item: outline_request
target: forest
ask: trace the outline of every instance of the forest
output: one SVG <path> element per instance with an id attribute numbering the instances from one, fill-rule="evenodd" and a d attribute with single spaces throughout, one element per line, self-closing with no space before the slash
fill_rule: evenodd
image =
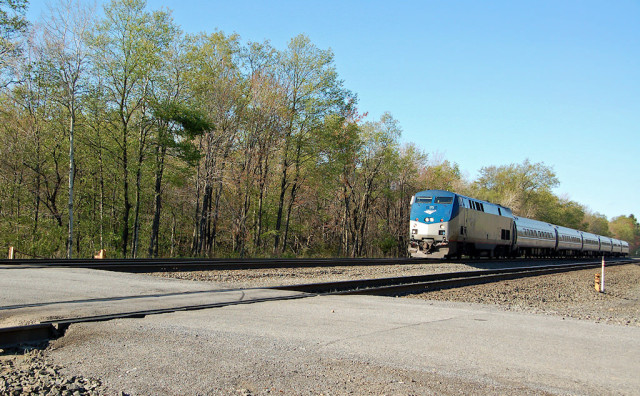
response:
<path id="1" fill-rule="evenodd" d="M 0 0 L 0 253 L 14 246 L 18 257 L 90 257 L 103 248 L 109 257 L 401 257 L 407 254 L 409 200 L 415 192 L 427 189 L 444 189 L 502 204 L 520 215 L 629 241 L 633 253 L 640 245 L 640 227 L 634 215 L 622 215 L 609 221 L 604 215 L 592 213 L 583 205 L 552 193 L 560 183 L 551 166 L 524 158 L 521 163 L 484 167 L 476 180 L 466 180 L 456 163 L 420 149 L 416 144 L 402 144 L 400 123 L 390 113 L 372 121 L 336 71 L 333 51 L 316 47 L 305 34 L 293 37 L 285 48 L 275 48 L 268 42 L 243 41 L 240 36 L 219 31 L 190 35 L 175 24 L 169 10 L 148 10 L 145 0 L 112 0 L 100 11 L 90 9 L 89 2 L 60 0 L 38 21 L 25 20 L 28 0 Z"/>

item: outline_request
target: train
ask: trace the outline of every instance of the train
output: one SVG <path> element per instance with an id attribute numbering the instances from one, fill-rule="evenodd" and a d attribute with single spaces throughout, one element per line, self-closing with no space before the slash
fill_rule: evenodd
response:
<path id="1" fill-rule="evenodd" d="M 411 199 L 409 253 L 411 257 L 451 258 L 464 256 L 475 257 L 486 256 L 491 258 L 526 257 L 589 257 L 610 256 L 623 257 L 629 255 L 629 244 L 625 241 L 513 215 L 511 209 L 500 205 L 442 190 L 427 190 L 416 193 Z"/>

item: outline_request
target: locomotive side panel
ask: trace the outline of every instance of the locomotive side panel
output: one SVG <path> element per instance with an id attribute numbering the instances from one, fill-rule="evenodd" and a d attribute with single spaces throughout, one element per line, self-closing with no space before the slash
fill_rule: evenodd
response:
<path id="1" fill-rule="evenodd" d="M 471 199 L 463 198 L 463 202 L 461 206 L 460 211 L 464 213 L 464 223 L 458 230 L 464 243 L 464 250 L 470 253 L 474 253 L 484 252 L 490 255 L 499 254 L 506 255 L 511 252 L 512 240 L 513 219 L 510 215 L 510 211 L 497 205 Z"/>

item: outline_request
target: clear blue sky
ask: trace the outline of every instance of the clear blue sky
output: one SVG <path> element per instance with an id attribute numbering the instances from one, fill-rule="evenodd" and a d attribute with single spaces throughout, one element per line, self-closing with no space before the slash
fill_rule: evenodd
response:
<path id="1" fill-rule="evenodd" d="M 222 31 L 238 33 L 245 41 L 269 40 L 277 49 L 283 49 L 292 37 L 304 32 L 320 48 L 333 50 L 338 71 L 347 88 L 359 94 L 359 109 L 376 119 L 387 110 L 401 123 L 404 141 L 415 143 L 428 153 L 438 153 L 445 159 L 458 163 L 468 179 L 474 180 L 483 166 L 520 163 L 526 159 L 553 167 L 561 183 L 556 192 L 609 217 L 640 213 L 640 1 L 563 1 L 378 1 L 351 0 L 293 1 L 236 0 L 232 1 L 182 0 L 148 0 L 149 9 L 170 8 L 176 21 L 187 33 Z M 40 14 L 40 1 L 32 1 L 31 20 Z"/>

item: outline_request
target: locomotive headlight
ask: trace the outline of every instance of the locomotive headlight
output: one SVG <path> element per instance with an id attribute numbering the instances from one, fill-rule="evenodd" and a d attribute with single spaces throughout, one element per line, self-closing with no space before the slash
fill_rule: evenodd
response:
<path id="1" fill-rule="evenodd" d="M 441 224 L 440 227 L 440 229 L 444 229 L 445 228 L 444 224 Z"/>
<path id="2" fill-rule="evenodd" d="M 412 229 L 411 232 L 413 234 L 417 234 L 418 230 L 416 229 Z"/>
<path id="3" fill-rule="evenodd" d="M 435 219 L 431 217 L 430 220 L 432 222 L 436 221 L 435 220 Z"/>

